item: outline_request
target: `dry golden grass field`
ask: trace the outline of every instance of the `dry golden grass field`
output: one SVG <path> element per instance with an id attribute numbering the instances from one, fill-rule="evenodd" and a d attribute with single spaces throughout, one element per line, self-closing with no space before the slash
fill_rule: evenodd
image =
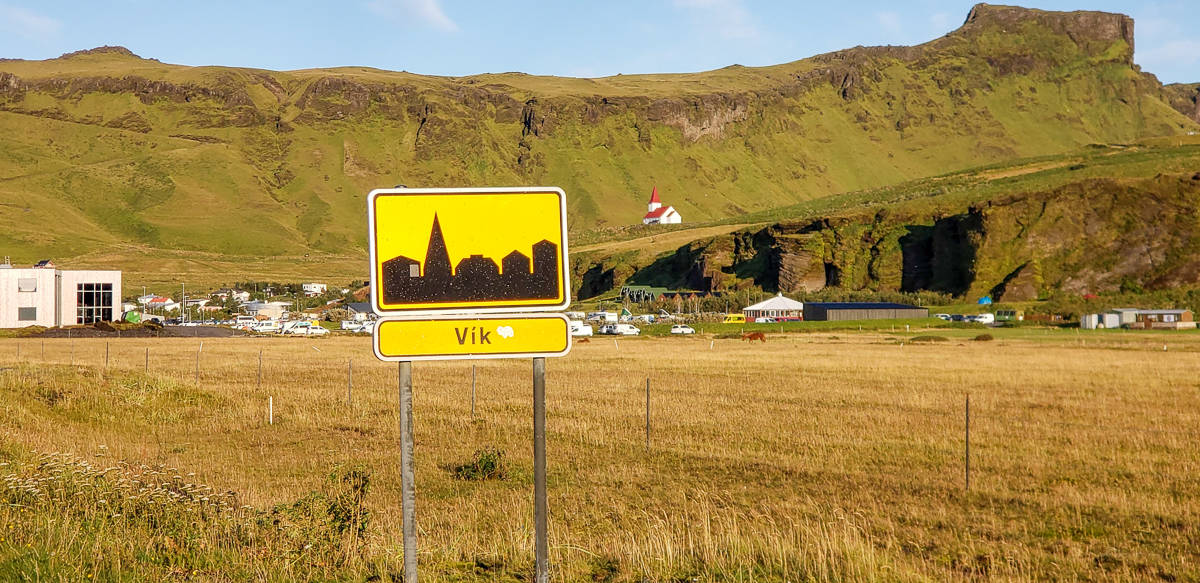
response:
<path id="1" fill-rule="evenodd" d="M 970 340 L 978 331 L 937 331 L 950 341 L 912 344 L 911 335 L 876 332 L 770 334 L 765 345 L 706 337 L 594 339 L 548 364 L 548 447 L 551 562 L 555 581 L 816 581 L 1065 580 L 1190 581 L 1200 580 L 1200 334 L 1019 329 L 995 331 L 991 343 Z M 321 339 L 257 338 L 204 339 L 198 385 L 194 373 L 200 339 L 0 339 L 0 580 L 388 581 L 401 570 L 396 365 L 375 362 L 367 337 Z M 528 581 L 533 568 L 531 365 L 522 361 L 478 361 L 476 417 L 470 411 L 471 362 L 413 364 L 418 513 L 421 577 L 427 581 Z M 475 481 L 455 476 L 480 450 L 501 451 L 502 477 Z M 971 399 L 970 491 L 964 491 L 964 398 Z M 651 378 L 651 437 L 645 450 L 645 378 Z M 347 359 L 353 359 L 353 403 L 347 404 Z M 274 424 L 267 423 L 268 396 L 274 401 Z M 262 386 L 257 381 L 259 350 L 264 362 Z"/>

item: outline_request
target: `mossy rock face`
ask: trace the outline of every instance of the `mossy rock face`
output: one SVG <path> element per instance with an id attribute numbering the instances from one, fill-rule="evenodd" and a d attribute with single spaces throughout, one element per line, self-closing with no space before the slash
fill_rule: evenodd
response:
<path id="1" fill-rule="evenodd" d="M 502 184 L 556 184 L 566 189 L 572 236 L 624 228 L 636 232 L 652 187 L 690 223 L 725 219 L 990 164 L 1011 158 L 1054 155 L 1090 144 L 1129 143 L 1196 130 L 1197 106 L 1184 88 L 1166 90 L 1132 65 L 1132 22 L 1125 16 L 1092 12 L 1052 12 L 980 5 L 961 28 L 920 46 L 855 48 L 768 67 L 734 67 L 688 75 L 639 75 L 592 79 L 553 78 L 519 74 L 435 77 L 388 71 L 319 69 L 284 72 L 162 64 L 115 48 L 43 61 L 0 61 L 0 167 L 10 199 L 21 201 L 20 220 L 0 218 L 0 243 L 15 260 L 81 256 L 125 245 L 249 257 L 300 256 L 311 251 L 357 257 L 368 247 L 361 213 L 367 192 L 379 186 L 482 186 Z M 774 247 L 755 239 L 725 255 L 708 254 L 708 268 L 694 274 L 677 268 L 678 281 L 693 284 L 715 277 L 719 286 L 753 285 L 801 290 L 829 284 L 864 289 L 905 288 L 893 240 L 906 235 L 895 216 L 873 216 L 855 226 L 828 224 L 844 237 L 816 237 L 811 259 L 792 257 L 784 281 L 751 263 L 777 264 L 785 255 L 761 254 Z M 951 269 L 920 289 L 962 287 L 964 275 Z M 993 286 L 1020 262 L 988 279 Z M 861 245 L 872 249 L 865 258 L 855 249 Z M 856 203 L 838 211 L 859 212 Z"/>
<path id="2" fill-rule="evenodd" d="M 1007 194 L 983 202 L 946 206 L 934 215 L 909 211 L 904 204 L 888 213 L 851 215 L 800 222 L 781 222 L 698 241 L 665 255 L 632 273 L 633 281 L 718 292 L 741 290 L 749 286 L 771 292 L 815 292 L 827 287 L 850 291 L 901 292 L 934 292 L 973 299 L 990 294 L 995 301 L 1030 301 L 1061 287 L 1079 294 L 1135 289 L 1149 290 L 1200 285 L 1200 180 L 1191 180 L 1190 173 L 1137 180 L 1086 179 L 1048 190 Z"/>

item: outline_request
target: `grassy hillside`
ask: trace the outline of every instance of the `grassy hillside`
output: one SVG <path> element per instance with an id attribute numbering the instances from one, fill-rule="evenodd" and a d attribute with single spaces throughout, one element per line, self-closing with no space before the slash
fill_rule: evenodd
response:
<path id="1" fill-rule="evenodd" d="M 1200 129 L 1168 103 L 1172 94 L 1132 64 L 1132 21 L 1124 16 L 1091 12 L 1059 13 L 979 5 L 962 28 L 918 47 L 856 48 L 771 67 L 731 67 L 706 73 L 575 79 L 512 74 L 443 78 L 359 68 L 275 71 L 168 65 L 115 48 L 101 48 L 46 61 L 0 61 L 0 248 L 20 263 L 51 256 L 153 272 L 158 250 L 231 261 L 250 269 L 282 257 L 328 258 L 332 267 L 365 260 L 364 196 L 371 188 L 402 183 L 412 186 L 555 184 L 569 192 L 571 230 L 580 241 L 591 232 L 639 222 L 651 185 L 689 221 L 718 220 L 821 199 L 833 194 L 889 185 L 1017 158 L 1056 155 L 1092 143 L 1126 143 Z M 200 276 L 223 273 L 198 261 L 187 265 Z"/>
<path id="2" fill-rule="evenodd" d="M 1032 300 L 1062 290 L 1076 294 L 1197 286 L 1200 282 L 1200 237 L 1200 136 L 1186 136 L 1121 147 L 1094 146 L 1063 155 L 1024 159 L 880 188 L 842 194 L 727 220 L 673 229 L 646 227 L 619 232 L 627 238 L 579 246 L 573 254 L 574 285 L 583 298 L 604 294 L 626 283 L 719 291 L 757 289 L 795 293 L 819 291 L 828 287 L 847 292 L 933 292 L 974 298 L 988 294 L 1010 300 Z"/>

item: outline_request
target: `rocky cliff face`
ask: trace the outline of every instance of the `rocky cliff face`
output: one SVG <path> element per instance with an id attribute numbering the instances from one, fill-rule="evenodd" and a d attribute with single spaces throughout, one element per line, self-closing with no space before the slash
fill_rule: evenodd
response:
<path id="1" fill-rule="evenodd" d="M 718 291 L 736 290 L 751 286 L 782 292 L 817 291 L 826 287 L 854 290 L 919 292 L 932 291 L 971 297 L 990 295 L 997 299 L 1030 300 L 1057 289 L 1078 293 L 1114 291 L 1131 284 L 1146 289 L 1198 285 L 1200 276 L 1200 173 L 1138 181 L 1088 180 L 1049 191 L 1008 195 L 952 212 L 926 216 L 881 210 L 871 215 L 849 215 L 770 226 L 694 242 L 628 275 L 629 282 Z M 602 286 L 584 287 L 584 296 L 625 283 L 616 277 Z M 587 272 L 606 272 L 602 262 L 581 267 Z"/>
<path id="2" fill-rule="evenodd" d="M 1190 84 L 1172 84 L 1164 87 L 1164 93 L 1169 104 L 1175 109 L 1195 122 L 1200 123 L 1200 82 Z"/>
<path id="3" fill-rule="evenodd" d="M 121 48 L 107 47 L 44 62 L 0 61 L 1 147 L 42 165 L 0 158 L 0 171 L 10 191 L 65 208 L 81 221 L 56 241 L 110 241 L 197 246 L 202 251 L 359 253 L 367 246 L 361 222 L 362 194 L 380 185 L 462 186 L 552 183 L 566 188 L 573 232 L 638 223 L 651 185 L 689 221 L 719 219 L 1020 157 L 1055 154 L 1091 143 L 1123 143 L 1200 129 L 1184 116 L 1156 105 L 1167 95 L 1158 83 L 1132 66 L 1133 23 L 1122 15 L 1091 12 L 1060 13 L 979 4 L 960 29 L 916 47 L 858 47 L 772 67 L 737 67 L 689 75 L 622 76 L 600 79 L 557 79 L 515 74 L 444 78 L 357 69 L 280 72 L 213 67 L 186 68 L 140 58 Z M 760 259 L 778 262 L 784 282 L 847 281 L 857 273 L 849 266 L 818 269 L 799 251 Z M 62 144 L 104 143 L 107 150 L 150 160 L 150 164 L 102 168 Z M 158 179 L 161 173 L 177 186 L 156 208 L 119 203 L 138 198 L 129 185 Z M 250 225 L 269 224 L 273 235 L 248 243 L 242 228 L 230 229 L 221 218 L 195 212 L 199 208 L 220 208 Z M 0 221 L 18 242 L 46 238 L 37 228 L 0 208 Z M 195 216 L 182 227 L 168 217 Z M 25 137 L 52 134 L 54 143 Z M 882 255 L 864 269 L 881 269 Z M 799 233 L 792 245 L 809 245 Z"/>

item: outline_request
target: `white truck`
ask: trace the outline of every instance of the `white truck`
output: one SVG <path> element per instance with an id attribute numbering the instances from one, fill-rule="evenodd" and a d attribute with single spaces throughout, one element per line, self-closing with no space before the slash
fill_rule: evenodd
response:
<path id="1" fill-rule="evenodd" d="M 320 335 L 326 335 L 330 332 L 321 326 L 317 322 L 306 320 L 288 322 L 283 325 L 281 333 L 285 335 L 309 335 L 313 336 Z"/>
<path id="2" fill-rule="evenodd" d="M 587 321 L 591 322 L 606 323 L 617 323 L 619 317 L 616 312 L 592 312 L 587 314 Z"/>
<path id="3" fill-rule="evenodd" d="M 601 327 L 599 331 L 600 334 L 611 335 L 640 335 L 640 329 L 630 324 L 619 323 L 617 324 L 607 324 Z"/>
<path id="4" fill-rule="evenodd" d="M 277 322 L 273 320 L 263 320 L 265 321 L 260 321 L 250 327 L 249 331 L 256 333 L 267 334 L 274 334 L 279 333 L 282 329 L 281 325 Z"/>
<path id="5" fill-rule="evenodd" d="M 575 337 L 586 336 L 593 336 L 593 327 L 580 320 L 569 320 L 569 329 L 570 335 Z"/>

